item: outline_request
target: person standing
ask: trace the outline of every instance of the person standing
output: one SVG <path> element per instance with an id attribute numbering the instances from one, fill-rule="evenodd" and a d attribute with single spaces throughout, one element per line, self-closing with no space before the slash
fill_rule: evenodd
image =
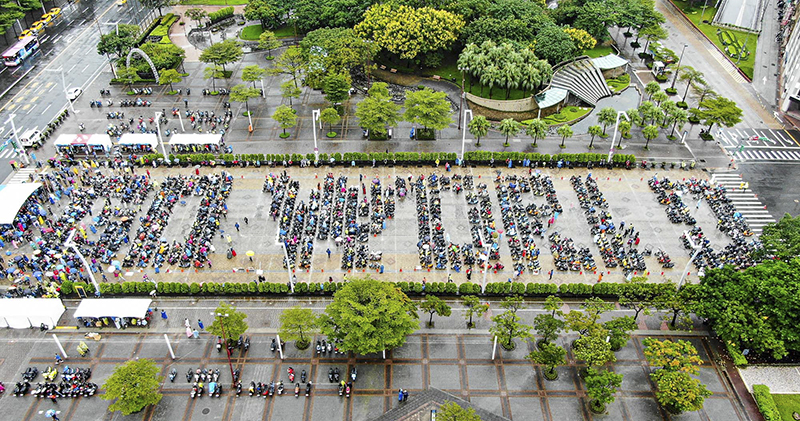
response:
<path id="1" fill-rule="evenodd" d="M 248 218 L 246 217 L 243 218 L 245 224 L 248 225 L 249 223 Z"/>
<path id="2" fill-rule="evenodd" d="M 167 314 L 165 310 L 162 310 L 161 312 L 161 316 L 164 320 L 168 319 L 168 318 Z"/>
<path id="3" fill-rule="evenodd" d="M 204 325 L 201 319 L 198 319 L 198 325 L 201 330 L 204 330 Z"/>
<path id="4" fill-rule="evenodd" d="M 327 248 L 326 252 L 328 256 L 328 258 L 329 260 L 331 256 L 331 252 L 330 248 Z"/>
<path id="5" fill-rule="evenodd" d="M 235 225 L 235 227 L 238 233 L 240 230 L 240 226 L 238 222 L 236 222 Z"/>
<path id="6" fill-rule="evenodd" d="M 407 401 L 409 394 L 407 390 L 405 389 L 403 389 L 403 402 Z"/>
<path id="7" fill-rule="evenodd" d="M 467 281 L 469 281 L 471 280 L 471 276 L 472 272 L 471 268 L 468 267 L 466 270 Z"/>
<path id="8" fill-rule="evenodd" d="M 188 318 L 185 318 L 185 322 L 184 323 L 186 328 L 189 329 L 191 328 L 191 326 Z"/>

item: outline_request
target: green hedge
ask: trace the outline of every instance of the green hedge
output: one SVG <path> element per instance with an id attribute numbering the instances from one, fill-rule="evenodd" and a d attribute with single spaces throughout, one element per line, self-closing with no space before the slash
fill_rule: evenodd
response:
<path id="1" fill-rule="evenodd" d="M 516 163 L 526 159 L 543 165 L 550 162 L 565 161 L 569 161 L 573 164 L 580 166 L 590 163 L 598 163 L 607 158 L 607 154 L 591 153 L 569 154 L 565 153 L 552 155 L 548 154 L 516 152 L 469 151 L 465 153 L 465 159 L 467 162 L 482 163 L 487 163 L 494 159 L 495 163 L 501 163 L 508 159 L 512 159 Z M 617 154 L 612 156 L 612 162 L 618 165 L 622 165 L 627 161 L 634 163 L 637 158 L 633 155 L 629 155 Z"/>
<path id="2" fill-rule="evenodd" d="M 782 419 L 781 415 L 770 393 L 769 387 L 765 385 L 755 384 L 753 387 L 753 396 L 765 421 L 781 421 Z"/>
<path id="3" fill-rule="evenodd" d="M 233 16 L 234 12 L 234 8 L 231 6 L 219 10 L 219 11 L 208 13 L 208 17 L 212 24 L 222 20 L 231 16 Z"/>
<path id="4" fill-rule="evenodd" d="M 733 361 L 733 364 L 738 367 L 745 367 L 748 365 L 748 361 L 742 353 L 738 347 L 730 343 L 726 343 L 726 349 L 729 355 Z"/>

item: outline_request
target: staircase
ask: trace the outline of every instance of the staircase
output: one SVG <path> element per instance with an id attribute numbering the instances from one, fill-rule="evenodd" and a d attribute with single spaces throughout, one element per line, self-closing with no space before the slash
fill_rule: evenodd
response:
<path id="1" fill-rule="evenodd" d="M 555 71 L 552 79 L 551 86 L 567 90 L 571 93 L 590 105 L 594 107 L 599 99 L 612 95 L 600 70 L 592 63 L 591 59 L 583 58 L 567 64 Z"/>

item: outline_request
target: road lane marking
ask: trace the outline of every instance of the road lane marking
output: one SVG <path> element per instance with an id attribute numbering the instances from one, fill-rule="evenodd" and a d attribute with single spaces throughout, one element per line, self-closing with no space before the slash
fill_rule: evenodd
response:
<path id="1" fill-rule="evenodd" d="M 796 141 L 798 140 L 793 137 L 790 132 L 784 129 L 783 131 L 799 146 L 800 146 L 800 142 Z"/>
<path id="2" fill-rule="evenodd" d="M 32 112 L 33 110 L 38 104 L 34 104 L 27 112 L 26 114 L 30 114 L 31 110 Z"/>
<path id="3" fill-rule="evenodd" d="M 41 114 L 43 114 L 50 108 L 52 104 L 49 104 L 42 112 Z"/>

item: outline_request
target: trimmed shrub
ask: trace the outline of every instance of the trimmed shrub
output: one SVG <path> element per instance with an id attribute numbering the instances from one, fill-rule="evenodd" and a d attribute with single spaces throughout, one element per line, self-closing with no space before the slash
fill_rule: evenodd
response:
<path id="1" fill-rule="evenodd" d="M 578 283 L 572 283 L 568 284 L 562 284 L 559 288 L 559 293 L 566 295 L 583 296 L 587 296 L 591 295 L 592 291 L 592 286 L 588 284 Z"/>
<path id="2" fill-rule="evenodd" d="M 770 393 L 769 387 L 765 385 L 755 384 L 753 387 L 753 396 L 762 415 L 765 421 L 781 421 L 782 419 L 781 415 Z"/>
<path id="3" fill-rule="evenodd" d="M 234 15 L 234 8 L 231 6 L 228 7 L 224 8 L 217 11 L 209 13 L 208 17 L 212 24 L 227 18 Z"/>
<path id="4" fill-rule="evenodd" d="M 734 365 L 742 368 L 747 367 L 748 361 L 739 349 L 738 347 L 730 343 L 726 343 L 726 349 L 733 362 Z"/>
<path id="5" fill-rule="evenodd" d="M 527 295 L 546 296 L 552 295 L 558 293 L 558 286 L 554 284 L 544 283 L 528 283 L 525 292 Z"/>

